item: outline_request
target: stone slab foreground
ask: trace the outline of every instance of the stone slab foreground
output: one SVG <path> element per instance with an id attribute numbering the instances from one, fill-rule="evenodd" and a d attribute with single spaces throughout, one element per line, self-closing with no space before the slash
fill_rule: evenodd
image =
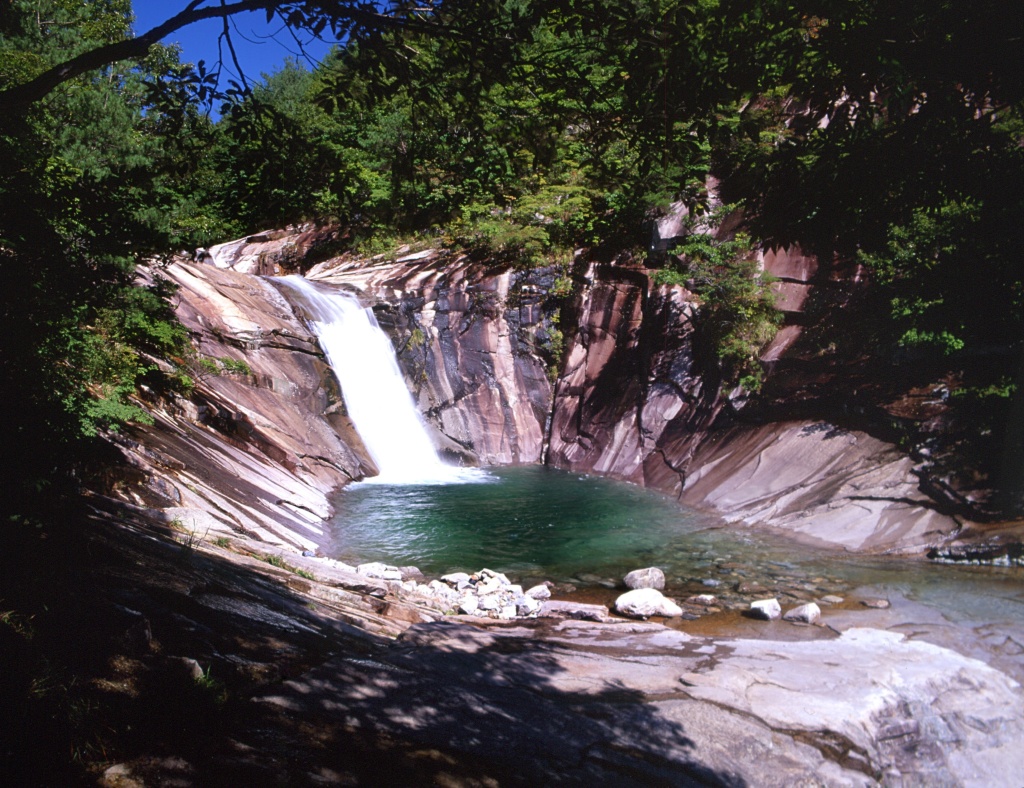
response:
<path id="1" fill-rule="evenodd" d="M 258 699 L 314 720 L 321 715 L 353 727 L 453 749 L 471 757 L 508 760 L 527 783 L 594 784 L 688 784 L 782 786 L 810 780 L 829 785 L 919 784 L 1011 786 L 1024 769 L 1024 703 L 1018 683 L 982 662 L 941 647 L 882 630 L 851 629 L 833 640 L 782 642 L 698 638 L 651 623 L 547 622 L 483 628 L 444 622 L 415 625 L 395 645 L 370 661 L 340 657 Z"/>

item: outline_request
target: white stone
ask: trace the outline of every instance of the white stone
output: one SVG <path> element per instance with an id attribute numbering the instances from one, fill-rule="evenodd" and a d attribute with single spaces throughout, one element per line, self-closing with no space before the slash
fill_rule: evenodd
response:
<path id="1" fill-rule="evenodd" d="M 665 586 L 665 576 L 661 569 L 654 567 L 640 569 L 631 571 L 624 578 L 624 582 L 627 587 L 631 589 L 644 589 L 648 588 L 662 590 Z"/>
<path id="2" fill-rule="evenodd" d="M 775 598 L 753 601 L 750 606 L 750 612 L 756 618 L 764 620 L 775 620 L 780 618 L 782 614 L 781 606 Z"/>
<path id="3" fill-rule="evenodd" d="M 517 614 L 517 609 L 515 605 L 503 605 L 498 613 L 498 618 L 507 620 L 515 618 Z"/>
<path id="4" fill-rule="evenodd" d="M 536 599 L 525 595 L 518 599 L 517 600 L 517 612 L 519 616 L 529 616 L 538 612 L 542 604 Z"/>
<path id="5" fill-rule="evenodd" d="M 457 585 L 460 583 L 470 581 L 470 576 L 464 572 L 457 572 L 441 576 L 441 580 L 452 585 Z"/>
<path id="6" fill-rule="evenodd" d="M 396 580 L 401 581 L 401 574 L 396 567 L 387 565 L 380 562 L 369 562 L 356 566 L 357 573 L 369 577 L 388 580 Z"/>
<path id="7" fill-rule="evenodd" d="M 476 597 L 470 594 L 466 594 L 461 600 L 459 604 L 459 611 L 467 615 L 471 615 L 477 612 L 479 608 L 479 603 Z"/>
<path id="8" fill-rule="evenodd" d="M 698 605 L 706 607 L 714 606 L 718 604 L 718 599 L 716 596 L 708 594 L 702 594 L 688 597 L 686 601 L 689 604 Z"/>
<path id="9" fill-rule="evenodd" d="M 821 610 L 817 604 L 811 602 L 792 609 L 786 612 L 783 617 L 787 621 L 801 622 L 809 624 L 815 624 L 821 619 Z"/>
<path id="10" fill-rule="evenodd" d="M 545 584 L 541 584 L 532 587 L 525 592 L 526 596 L 539 600 L 543 600 L 550 599 L 551 595 L 549 587 Z"/>
<path id="11" fill-rule="evenodd" d="M 614 606 L 617 613 L 631 617 L 646 618 L 654 615 L 671 617 L 682 615 L 682 609 L 656 589 L 650 588 L 633 589 L 617 598 Z"/>

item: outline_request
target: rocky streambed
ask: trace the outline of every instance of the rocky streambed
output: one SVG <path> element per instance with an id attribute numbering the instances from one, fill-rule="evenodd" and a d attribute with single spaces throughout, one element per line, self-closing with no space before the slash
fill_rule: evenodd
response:
<path id="1" fill-rule="evenodd" d="M 733 613 L 749 629 L 738 635 L 708 634 L 705 619 L 671 625 L 672 619 L 637 620 L 616 616 L 603 606 L 559 597 L 559 584 L 523 589 L 497 572 L 456 573 L 437 579 L 377 562 L 353 567 L 237 536 L 227 539 L 182 535 L 160 539 L 163 564 L 177 567 L 174 590 L 150 577 L 137 577 L 130 599 L 136 638 L 133 659 L 159 667 L 184 658 L 228 683 L 251 719 L 199 755 L 183 750 L 173 759 L 136 758 L 110 765 L 101 779 L 106 785 L 159 784 L 159 780 L 258 779 L 299 784 L 379 783 L 392 767 L 405 784 L 434 784 L 441 773 L 452 784 L 779 785 L 1013 785 L 1024 765 L 1024 697 L 1015 678 L 985 661 L 928 641 L 940 617 L 923 613 L 919 604 L 897 596 L 888 607 L 867 607 L 857 595 L 823 610 L 818 624 L 757 620 Z M 153 526 L 138 523 L 117 537 L 120 551 Z M 351 761 L 353 749 L 377 752 L 375 772 Z M 455 610 L 471 595 L 478 600 L 473 616 Z M 268 651 L 239 646 L 255 640 L 278 644 Z M 490 596 L 508 604 L 480 604 Z M 515 603 L 516 618 L 503 618 Z M 701 602 L 682 600 L 688 610 Z"/>

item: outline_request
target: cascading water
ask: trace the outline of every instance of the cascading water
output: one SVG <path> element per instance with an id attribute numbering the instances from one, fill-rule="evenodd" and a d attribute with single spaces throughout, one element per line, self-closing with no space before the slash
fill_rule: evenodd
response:
<path id="1" fill-rule="evenodd" d="M 437 455 L 420 414 L 416 408 L 399 369 L 390 339 L 380 328 L 371 310 L 361 306 L 355 296 L 339 291 L 325 293 L 303 277 L 293 275 L 277 280 L 299 295 L 299 300 L 339 382 L 349 415 L 379 471 L 379 475 L 365 481 L 380 484 L 439 484 L 483 480 L 487 475 L 480 470 L 454 467 L 444 464 Z"/>

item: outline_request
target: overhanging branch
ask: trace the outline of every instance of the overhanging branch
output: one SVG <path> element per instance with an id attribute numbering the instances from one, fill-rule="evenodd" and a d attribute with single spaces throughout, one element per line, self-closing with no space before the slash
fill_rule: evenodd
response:
<path id="1" fill-rule="evenodd" d="M 0 92 L 0 113 L 20 110 L 42 99 L 64 82 L 86 73 L 120 61 L 139 61 L 146 57 L 150 48 L 172 32 L 205 19 L 228 17 L 239 13 L 261 11 L 280 16 L 290 25 L 294 19 L 325 18 L 347 21 L 368 28 L 391 28 L 398 27 L 433 28 L 419 17 L 413 18 L 379 12 L 372 3 L 352 1 L 311 3 L 268 0 L 226 0 L 216 5 L 203 7 L 204 0 L 193 0 L 181 12 L 148 31 L 133 38 L 97 47 L 49 69 L 30 81 Z"/>

